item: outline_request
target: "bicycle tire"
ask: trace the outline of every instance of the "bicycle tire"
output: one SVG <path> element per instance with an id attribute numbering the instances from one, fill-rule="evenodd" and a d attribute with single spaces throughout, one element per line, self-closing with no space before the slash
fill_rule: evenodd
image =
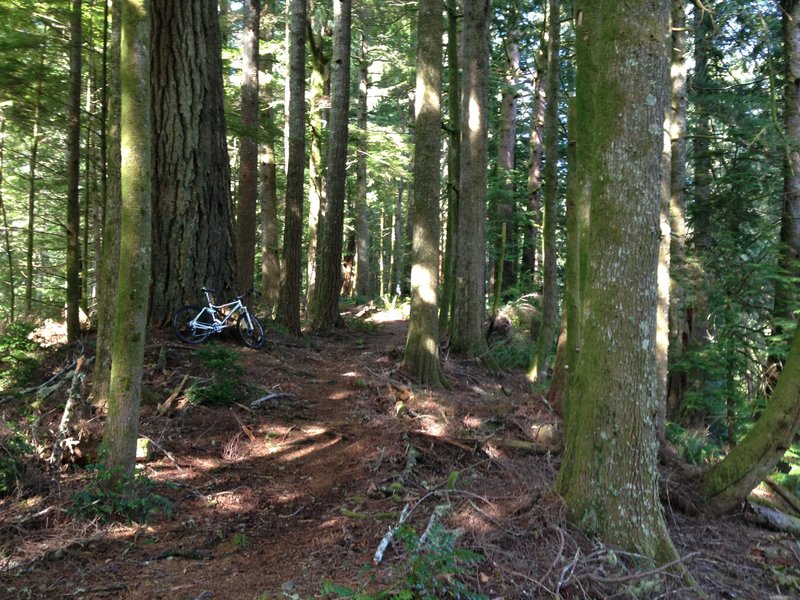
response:
<path id="1" fill-rule="evenodd" d="M 262 324 L 254 315 L 250 314 L 250 319 L 252 323 L 252 327 L 248 326 L 245 313 L 238 316 L 237 329 L 244 344 L 249 347 L 255 349 L 260 349 L 266 344 L 266 338 Z"/>
<path id="2" fill-rule="evenodd" d="M 172 321 L 173 329 L 175 334 L 178 339 L 186 343 L 193 344 L 198 344 L 204 342 L 209 336 L 212 331 L 206 330 L 197 330 L 191 326 L 191 323 L 203 309 L 195 305 L 188 305 L 178 309 L 174 315 Z M 211 324 L 212 320 L 208 312 L 203 312 L 198 319 L 203 323 Z"/>

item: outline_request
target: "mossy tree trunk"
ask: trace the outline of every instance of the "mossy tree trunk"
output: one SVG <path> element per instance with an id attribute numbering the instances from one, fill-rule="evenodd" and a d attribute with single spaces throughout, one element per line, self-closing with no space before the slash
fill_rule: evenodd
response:
<path id="1" fill-rule="evenodd" d="M 305 134 L 305 62 L 306 4 L 305 0 L 292 0 L 290 5 L 289 46 L 289 77 L 287 171 L 283 254 L 284 272 L 280 292 L 277 316 L 292 334 L 300 335 L 300 296 L 302 277 L 301 250 L 302 246 L 302 225 L 304 190 Z"/>
<path id="2" fill-rule="evenodd" d="M 608 543 L 664 563 L 677 557 L 664 521 L 658 490 L 656 420 L 657 414 L 655 337 L 662 149 L 668 67 L 669 3 L 663 0 L 640 0 L 625 3 L 603 0 L 598 2 L 576 1 L 576 160 L 579 164 L 580 201 L 590 206 L 585 292 L 581 298 L 583 317 L 592 326 L 583 328 L 581 345 L 567 391 L 565 418 L 565 451 L 556 486 L 567 502 L 569 519 L 582 530 Z"/>
<path id="3" fill-rule="evenodd" d="M 153 203 L 153 260 L 150 314 L 151 324 L 167 324 L 178 307 L 197 298 L 200 288 L 207 286 L 220 290 L 234 286 L 235 258 L 230 186 L 230 169 L 225 125 L 220 27 L 216 0 L 176 0 L 152 3 L 152 61 L 151 84 L 153 119 Z"/>
<path id="4" fill-rule="evenodd" d="M 451 333 L 451 346 L 453 350 L 466 356 L 478 357 L 485 354 L 487 345 L 483 332 L 485 313 L 485 287 L 484 264 L 486 227 L 487 171 L 488 83 L 490 0 L 463 0 L 463 81 L 461 111 L 461 150 L 458 223 L 455 272 L 456 284 Z"/>
<path id="5" fill-rule="evenodd" d="M 440 105 L 442 61 L 443 0 L 420 0 L 417 25 L 418 39 L 415 114 L 414 197 L 412 223 L 411 309 L 403 364 L 422 384 L 441 385 L 444 380 L 439 357 L 438 328 L 440 153 L 440 136 L 441 120 Z"/>
<path id="6" fill-rule="evenodd" d="M 123 162 L 121 166 L 122 201 L 119 272 L 126 275 L 119 278 L 112 350 L 114 358 L 111 373 L 108 407 L 103 443 L 106 451 L 105 464 L 117 476 L 131 476 L 135 462 L 144 350 L 147 322 L 151 264 L 151 118 L 149 89 L 150 53 L 149 0 L 126 0 L 122 4 L 121 91 L 121 143 Z"/>

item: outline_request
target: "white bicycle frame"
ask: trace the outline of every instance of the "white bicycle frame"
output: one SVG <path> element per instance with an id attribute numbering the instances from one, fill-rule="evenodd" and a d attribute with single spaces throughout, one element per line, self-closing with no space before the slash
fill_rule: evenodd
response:
<path id="1" fill-rule="evenodd" d="M 232 321 L 233 315 L 243 312 L 246 317 L 248 326 L 250 329 L 254 328 L 250 319 L 249 311 L 242 301 L 242 296 L 238 296 L 234 301 L 219 305 L 213 304 L 210 290 L 203 289 L 207 299 L 207 304 L 190 323 L 191 327 L 198 331 L 206 331 L 218 333 L 227 327 L 233 325 Z M 212 317 L 213 323 L 203 323 L 200 319 L 204 313 L 208 313 Z M 224 318 L 220 319 L 218 311 L 223 309 L 231 308 Z"/>

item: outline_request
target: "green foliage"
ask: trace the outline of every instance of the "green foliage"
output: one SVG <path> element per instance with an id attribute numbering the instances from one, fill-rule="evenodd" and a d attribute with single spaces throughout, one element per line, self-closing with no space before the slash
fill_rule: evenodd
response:
<path id="1" fill-rule="evenodd" d="M 32 324 L 17 322 L 9 324 L 0 336 L 0 390 L 6 390 L 11 388 L 29 384 L 32 376 L 40 364 L 36 353 L 38 347 L 36 343 L 27 338 L 34 328 Z"/>
<path id="2" fill-rule="evenodd" d="M 26 458 L 33 450 L 24 436 L 12 428 L 7 435 L 5 432 L 0 438 L 0 498 L 11 493 L 18 487 L 20 479 L 24 470 L 24 462 Z"/>
<path id="3" fill-rule="evenodd" d="M 325 582 L 321 590 L 322 595 L 359 600 L 435 600 L 449 598 L 469 600 L 485 600 L 487 596 L 470 590 L 462 579 L 468 568 L 480 562 L 481 556 L 474 552 L 456 547 L 461 532 L 448 529 L 436 522 L 429 530 L 423 544 L 411 526 L 405 525 L 398 530 L 396 536 L 404 544 L 407 554 L 405 559 L 400 565 L 400 576 L 397 582 L 380 590 L 367 592 L 367 588 L 375 588 L 374 581 L 361 582 L 358 590 Z"/>
<path id="4" fill-rule="evenodd" d="M 67 512 L 74 517 L 88 520 L 97 519 L 102 522 L 119 519 L 127 521 L 145 522 L 158 513 L 170 515 L 172 511 L 172 503 L 167 499 L 154 493 L 155 482 L 138 472 L 128 477 L 120 468 L 110 469 L 102 465 L 93 465 L 88 468 L 92 471 L 92 476 L 86 486 L 71 497 L 71 503 Z"/>
<path id="5" fill-rule="evenodd" d="M 678 451 L 684 459 L 695 465 L 703 465 L 720 458 L 724 455 L 721 447 L 715 443 L 707 430 L 688 430 L 675 423 L 669 422 L 666 426 L 666 436 L 668 440 Z"/>
<path id="6" fill-rule="evenodd" d="M 488 364 L 492 364 L 502 371 L 509 371 L 513 370 L 526 369 L 530 361 L 534 345 L 529 336 L 517 330 L 511 330 L 507 336 L 495 338 L 490 341 L 488 353 Z"/>
<path id="7" fill-rule="evenodd" d="M 249 386 L 242 383 L 243 367 L 238 363 L 239 353 L 235 350 L 219 344 L 212 344 L 199 348 L 196 352 L 208 369 L 211 376 L 210 380 L 196 383 L 189 387 L 186 394 L 191 403 L 201 405 L 224 405 L 231 404 L 243 398 Z"/>

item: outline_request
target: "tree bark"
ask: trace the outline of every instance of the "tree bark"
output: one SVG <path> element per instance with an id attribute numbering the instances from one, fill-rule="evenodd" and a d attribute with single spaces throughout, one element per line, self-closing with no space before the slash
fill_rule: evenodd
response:
<path id="1" fill-rule="evenodd" d="M 455 253 L 457 233 L 460 175 L 460 98 L 458 44 L 458 23 L 457 0 L 452 0 L 446 5 L 448 24 L 447 48 L 448 78 L 448 130 L 447 185 L 447 216 L 446 235 L 443 266 L 443 280 L 439 319 L 440 327 L 450 330 L 455 288 Z"/>
<path id="2" fill-rule="evenodd" d="M 113 354 L 107 416 L 104 433 L 105 463 L 114 477 L 131 477 L 135 463 L 144 351 L 146 333 L 151 269 L 151 241 L 152 225 L 151 206 L 152 188 L 151 167 L 150 53 L 149 0 L 128 0 L 122 4 L 121 94 L 122 199 L 120 269 L 125 276 L 119 278 L 113 339 Z"/>
<path id="3" fill-rule="evenodd" d="M 357 186 L 355 210 L 356 228 L 356 276 L 355 291 L 357 296 L 368 298 L 371 294 L 370 254 L 369 239 L 367 193 L 367 154 L 368 150 L 367 113 L 368 108 L 367 99 L 369 84 L 369 75 L 368 71 L 369 63 L 366 33 L 362 30 L 360 44 L 359 71 L 358 131 L 359 129 L 357 166 Z"/>
<path id="4" fill-rule="evenodd" d="M 658 491 L 656 420 L 657 416 L 655 334 L 661 169 L 668 61 L 669 5 L 662 0 L 641 0 L 626 3 L 604 0 L 600 2 L 579 2 L 575 4 L 577 77 L 576 110 L 576 160 L 579 164 L 579 201 L 588 201 L 591 213 L 585 295 L 581 297 L 583 316 L 593 324 L 583 330 L 581 347 L 568 385 L 565 415 L 565 450 L 556 486 L 567 502 L 569 519 L 588 534 L 663 564 L 677 558 L 664 522 Z"/>
<path id="5" fill-rule="evenodd" d="M 328 190 L 327 209 L 324 220 L 322 242 L 318 249 L 316 290 L 311 300 L 311 328 L 318 330 L 327 329 L 339 324 L 339 298 L 342 280 L 342 262 L 344 211 L 346 189 L 346 165 L 348 141 L 348 127 L 350 68 L 351 18 L 351 0 L 334 0 L 334 34 L 331 79 L 331 102 L 329 155 L 327 167 L 327 182 Z"/>
<path id="6" fill-rule="evenodd" d="M 259 0 L 245 0 L 243 5 L 244 17 L 244 25 L 242 45 L 242 66 L 241 113 L 243 133 L 240 137 L 240 158 L 239 191 L 236 220 L 236 241 L 237 283 L 240 293 L 253 288 L 256 239 L 256 211 L 258 196 L 257 176 L 258 172 L 259 91 L 258 72 L 259 28 L 260 6 Z"/>
<path id="7" fill-rule="evenodd" d="M 292 0 L 290 5 L 291 15 L 290 22 L 289 77 L 289 111 L 288 126 L 289 136 L 287 150 L 287 174 L 283 250 L 284 274 L 281 287 L 278 308 L 278 317 L 293 335 L 300 335 L 300 292 L 302 277 L 301 252 L 302 244 L 302 226 L 304 187 L 305 137 L 305 57 L 306 5 L 305 0 Z"/>
<path id="8" fill-rule="evenodd" d="M 485 355 L 486 341 L 483 333 L 485 284 L 484 269 L 487 178 L 487 161 L 488 77 L 490 0 L 463 0 L 463 82 L 461 112 L 461 143 L 460 188 L 456 261 L 456 283 L 454 313 L 451 331 L 451 346 L 454 351 L 467 356 L 476 357 Z"/>
<path id="9" fill-rule="evenodd" d="M 548 11 L 547 85 L 544 134 L 545 153 L 544 178 L 544 195 L 543 230 L 544 241 L 542 311 L 542 317 L 528 374 L 529 381 L 543 383 L 547 377 L 548 362 L 557 333 L 558 307 L 557 245 L 556 234 L 558 223 L 558 132 L 559 126 L 558 111 L 560 28 L 560 2 L 556 0 L 548 0 Z"/>
<path id="10" fill-rule="evenodd" d="M 444 383 L 439 354 L 438 319 L 439 249 L 440 145 L 441 114 L 440 105 L 442 62 L 442 0 L 420 0 L 417 27 L 418 35 L 415 116 L 414 188 L 411 283 L 411 309 L 404 356 L 404 367 L 423 384 L 438 386 Z"/>
<path id="11" fill-rule="evenodd" d="M 154 161 L 153 176 L 153 264 L 150 315 L 152 325 L 167 324 L 175 310 L 195 298 L 203 286 L 223 290 L 234 286 L 235 258 L 231 212 L 230 173 L 225 126 L 220 29 L 216 2 L 212 0 L 176 0 L 172 2 L 154 2 L 152 8 L 152 58 L 151 90 L 153 106 Z"/>
<path id="12" fill-rule="evenodd" d="M 80 199 L 79 195 L 80 161 L 81 108 L 80 103 L 82 67 L 82 0 L 73 0 L 70 27 L 71 44 L 70 55 L 70 89 L 68 111 L 67 152 L 67 167 L 66 171 L 67 187 L 66 246 L 66 281 L 67 285 L 66 298 L 67 313 L 66 318 L 68 343 L 75 343 L 80 335 L 80 307 L 81 291 L 80 272 L 81 268 L 80 243 Z"/>

